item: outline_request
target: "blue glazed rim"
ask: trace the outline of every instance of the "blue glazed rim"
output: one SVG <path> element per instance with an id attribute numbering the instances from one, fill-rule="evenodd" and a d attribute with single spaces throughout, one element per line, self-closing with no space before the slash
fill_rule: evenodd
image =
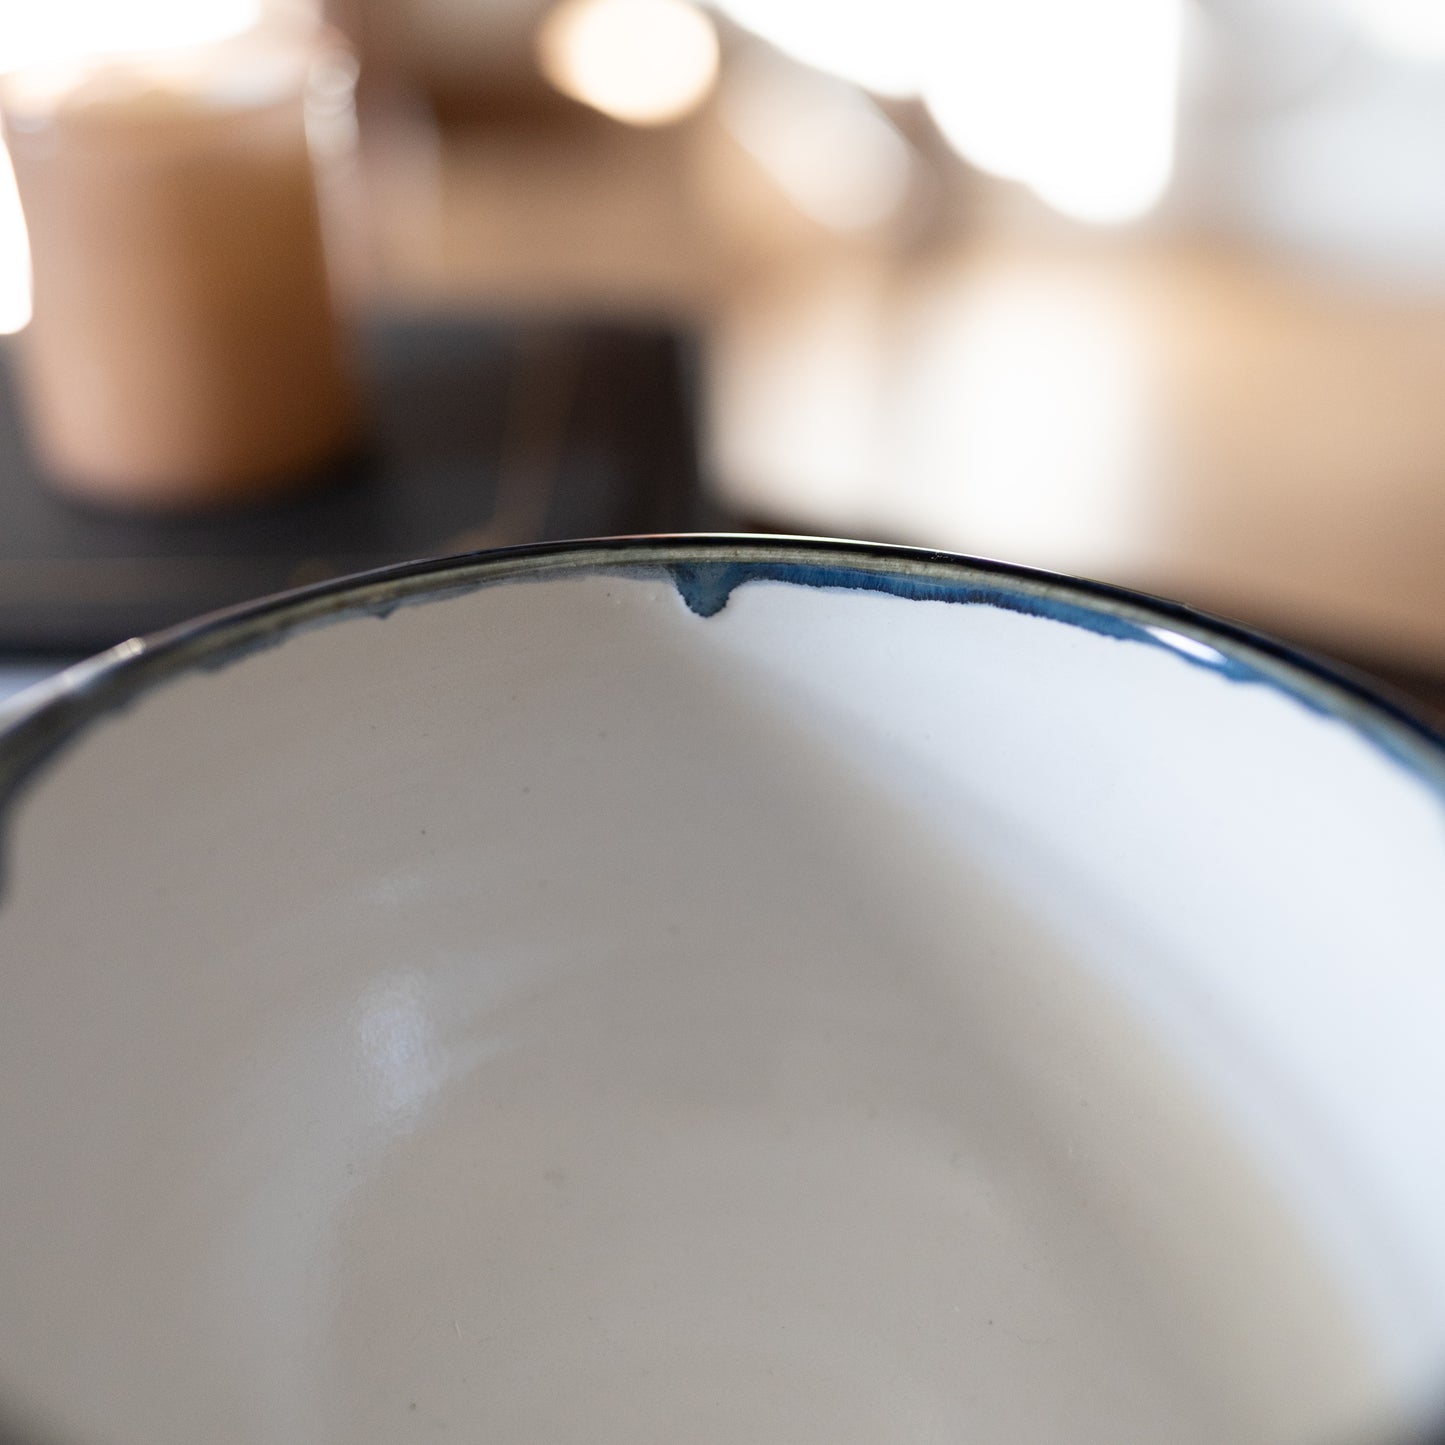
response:
<path id="1" fill-rule="evenodd" d="M 344 577 L 245 603 L 111 648 L 0 705 L 0 835 L 20 793 L 48 760 L 97 720 L 164 682 L 190 671 L 217 669 L 299 632 L 353 615 L 385 616 L 398 607 L 450 597 L 500 582 L 586 574 L 667 576 L 693 612 L 705 618 L 722 611 L 735 589 L 757 580 L 881 592 L 917 600 L 989 606 L 1052 619 L 1125 641 L 1155 646 L 1242 685 L 1263 685 L 1284 693 L 1312 711 L 1346 725 L 1445 801 L 1445 737 L 1370 682 L 1340 666 L 1257 631 L 1165 599 L 1107 584 L 999 561 L 889 544 L 804 537 L 742 534 L 664 534 L 543 543 L 413 562 Z"/>

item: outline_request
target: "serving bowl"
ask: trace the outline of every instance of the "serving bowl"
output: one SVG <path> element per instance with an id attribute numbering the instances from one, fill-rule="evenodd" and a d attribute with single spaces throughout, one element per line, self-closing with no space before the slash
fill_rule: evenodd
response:
<path id="1" fill-rule="evenodd" d="M 1399 710 L 1277 644 L 1164 602 L 995 563 L 878 546 L 767 538 L 653 538 L 529 548 L 394 569 L 235 610 L 83 663 L 9 707 L 0 746 L 0 1431 L 72 1445 L 309 1445 L 454 1439 L 561 1444 L 994 1441 L 1006 1445 L 1317 1445 L 1410 1435 L 1435 1418 L 1445 1362 L 1445 747 Z"/>

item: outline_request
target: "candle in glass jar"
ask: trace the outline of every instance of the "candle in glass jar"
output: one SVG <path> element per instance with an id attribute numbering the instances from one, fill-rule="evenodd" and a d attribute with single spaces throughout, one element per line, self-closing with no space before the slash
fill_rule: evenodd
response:
<path id="1" fill-rule="evenodd" d="M 348 446 L 355 428 L 355 404 L 326 263 L 315 163 L 307 137 L 307 102 L 325 48 L 316 36 L 253 35 L 192 51 L 112 61 L 62 75 L 9 77 L 0 100 L 30 241 L 35 315 L 22 340 L 21 365 L 32 446 L 57 485 L 79 496 L 116 504 L 181 507 L 259 498 L 291 485 Z"/>

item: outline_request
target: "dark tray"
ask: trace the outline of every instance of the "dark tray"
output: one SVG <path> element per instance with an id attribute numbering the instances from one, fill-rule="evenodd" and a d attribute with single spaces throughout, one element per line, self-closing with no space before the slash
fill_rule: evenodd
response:
<path id="1" fill-rule="evenodd" d="M 512 321 L 452 316 L 374 317 L 361 328 L 360 344 L 369 397 L 369 438 L 365 449 L 294 500 L 245 511 L 167 518 L 107 514 L 64 500 L 43 484 L 25 445 L 17 415 L 12 372 L 14 343 L 0 343 L 0 652 L 85 653 L 238 601 L 333 576 L 404 560 L 535 540 L 703 529 L 726 524 L 699 493 L 690 339 L 664 328 Z"/>

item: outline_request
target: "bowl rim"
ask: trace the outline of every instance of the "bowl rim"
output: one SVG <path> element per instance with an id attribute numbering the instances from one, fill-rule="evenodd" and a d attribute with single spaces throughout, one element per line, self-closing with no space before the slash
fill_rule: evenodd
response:
<path id="1" fill-rule="evenodd" d="M 669 573 L 692 609 L 711 616 L 738 585 L 754 579 L 883 591 L 916 599 L 989 603 L 1160 646 L 1190 662 L 1212 654 L 1204 664 L 1239 681 L 1265 684 L 1354 731 L 1445 802 L 1445 737 L 1371 678 L 1254 628 L 1149 593 L 1006 561 L 926 548 L 821 537 L 741 533 L 677 533 L 551 541 L 413 561 L 356 573 L 244 602 L 114 646 L 0 702 L 0 844 L 18 798 L 46 764 L 97 720 L 153 688 L 193 670 L 214 670 L 310 628 L 359 614 L 385 615 L 399 606 L 444 599 L 502 581 L 581 573 L 608 574 Z M 701 603 L 683 588 L 682 571 L 720 569 L 710 597 Z"/>

